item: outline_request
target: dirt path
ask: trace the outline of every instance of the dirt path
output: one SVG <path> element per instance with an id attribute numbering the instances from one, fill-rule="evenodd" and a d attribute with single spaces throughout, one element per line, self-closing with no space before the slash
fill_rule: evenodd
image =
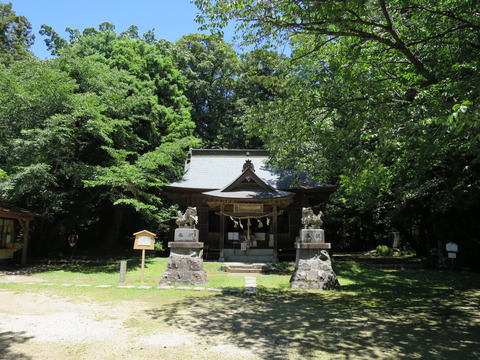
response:
<path id="1" fill-rule="evenodd" d="M 159 359 L 239 359 L 257 359 L 254 355 L 248 351 L 221 344 L 206 344 L 205 340 L 192 333 L 162 325 L 159 329 L 146 329 L 139 325 L 143 314 L 149 310 L 149 305 L 140 301 L 135 301 L 135 306 L 130 302 L 121 302 L 108 306 L 88 301 L 79 302 L 32 292 L 22 293 L 0 289 L 0 359 L 39 359 Z"/>

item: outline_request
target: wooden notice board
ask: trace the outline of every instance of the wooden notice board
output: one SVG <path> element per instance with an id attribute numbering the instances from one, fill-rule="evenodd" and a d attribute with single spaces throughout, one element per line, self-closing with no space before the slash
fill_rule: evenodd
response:
<path id="1" fill-rule="evenodd" d="M 156 234 L 150 232 L 146 230 L 143 230 L 133 234 L 135 236 L 134 245 L 134 249 L 138 250 L 142 250 L 141 276 L 141 280 L 143 284 L 144 277 L 145 257 L 145 250 L 154 250 L 155 238 Z"/>
<path id="2" fill-rule="evenodd" d="M 135 237 L 134 245 L 134 249 L 139 250 L 154 250 L 155 240 L 155 236 L 157 235 L 146 230 L 141 231 L 133 234 Z"/>

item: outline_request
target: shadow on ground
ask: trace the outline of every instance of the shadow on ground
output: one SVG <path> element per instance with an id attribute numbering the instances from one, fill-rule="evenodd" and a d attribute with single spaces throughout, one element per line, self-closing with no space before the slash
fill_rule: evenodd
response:
<path id="1" fill-rule="evenodd" d="M 442 273 L 427 271 L 423 274 L 405 271 L 391 273 L 375 269 L 363 269 L 367 274 L 353 269 L 341 276 L 355 278 L 356 284 L 344 286 L 341 291 L 308 292 L 272 291 L 260 288 L 258 296 L 225 295 L 206 298 L 188 298 L 176 303 L 147 311 L 146 316 L 149 321 L 166 323 L 171 326 L 195 333 L 208 342 L 224 342 L 252 351 L 263 359 L 436 359 L 480 359 L 480 292 L 478 284 L 478 275 L 472 275 L 474 282 L 467 290 L 457 274 Z M 448 277 L 458 282 L 450 286 Z"/>
<path id="2" fill-rule="evenodd" d="M 29 341 L 32 337 L 25 336 L 25 332 L 14 332 L 8 331 L 10 332 L 0 332 L 0 359 L 19 360 L 28 360 L 32 358 L 23 354 L 19 353 L 12 349 L 16 344 L 20 344 Z"/>
<path id="3" fill-rule="evenodd" d="M 80 257 L 73 260 L 61 260 L 51 261 L 47 260 L 39 261 L 35 264 L 22 267 L 13 266 L 8 264 L 0 264 L 0 271 L 11 272 L 17 274 L 27 274 L 38 273 L 61 270 L 67 272 L 87 274 L 104 273 L 119 273 L 120 260 L 127 260 L 127 270 L 135 270 L 141 268 L 141 258 L 119 259 L 91 259 L 83 257 Z M 154 258 L 150 257 L 145 257 L 145 266 L 147 267 L 154 262 Z"/>
<path id="4" fill-rule="evenodd" d="M 480 355 L 480 313 L 477 293 L 468 301 L 452 303 L 452 299 L 430 299 L 421 306 L 392 308 L 378 307 L 355 307 L 341 308 L 331 304 L 325 305 L 321 295 L 307 294 L 266 293 L 256 297 L 226 296 L 207 299 L 189 298 L 179 303 L 148 311 L 147 315 L 153 320 L 163 322 L 186 331 L 192 331 L 205 339 L 215 341 L 221 339 L 238 347 L 252 350 L 263 359 L 286 359 L 290 358 L 315 359 L 325 357 L 331 359 L 478 359 Z"/>

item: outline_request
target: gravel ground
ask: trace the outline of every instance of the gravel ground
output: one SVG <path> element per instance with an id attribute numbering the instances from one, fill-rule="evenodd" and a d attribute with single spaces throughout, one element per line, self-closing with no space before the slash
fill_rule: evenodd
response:
<path id="1" fill-rule="evenodd" d="M 0 360 L 27 359 L 41 360 L 64 359 L 185 359 L 260 359 L 250 351 L 223 343 L 221 337 L 213 341 L 204 339 L 195 334 L 163 324 L 157 329 L 141 327 L 142 316 L 152 310 L 151 305 L 140 300 L 130 301 L 113 302 L 110 306 L 82 299 L 70 300 L 36 292 L 19 292 L 0 288 Z M 32 282 L 32 277 L 8 276 L 0 276 L 0 281 Z"/>
<path id="2" fill-rule="evenodd" d="M 320 295 L 317 300 L 285 294 L 249 296 L 231 294 L 205 297 L 187 296 L 161 296 L 154 290 L 107 290 L 101 302 L 92 300 L 92 296 L 101 295 L 102 290 L 94 288 L 62 291 L 60 286 L 23 285 L 16 287 L 0 284 L 0 360 L 27 360 L 142 359 L 275 360 L 400 360 L 420 359 L 431 360 L 480 359 L 480 289 L 472 289 L 459 293 L 445 292 L 444 296 L 432 297 L 424 296 L 408 305 L 390 307 L 355 305 L 349 307 L 323 306 Z M 33 278 L 0 273 L 0 282 L 34 282 Z M 137 291 L 138 296 L 128 300 L 114 299 L 120 291 Z"/>

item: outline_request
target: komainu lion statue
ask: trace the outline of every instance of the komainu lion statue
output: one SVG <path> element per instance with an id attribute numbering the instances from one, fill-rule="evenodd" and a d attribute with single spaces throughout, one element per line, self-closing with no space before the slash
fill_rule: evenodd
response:
<path id="1" fill-rule="evenodd" d="M 320 229 L 320 228 L 323 224 L 323 222 L 321 218 L 324 214 L 320 211 L 316 216 L 310 206 L 306 208 L 304 207 L 302 210 L 302 220 L 301 220 L 304 227 L 304 229 Z"/>
<path id="2" fill-rule="evenodd" d="M 196 207 L 188 207 L 184 214 L 182 214 L 179 210 L 177 214 L 178 216 L 176 223 L 180 228 L 194 228 L 198 221 L 198 219 Z"/>

